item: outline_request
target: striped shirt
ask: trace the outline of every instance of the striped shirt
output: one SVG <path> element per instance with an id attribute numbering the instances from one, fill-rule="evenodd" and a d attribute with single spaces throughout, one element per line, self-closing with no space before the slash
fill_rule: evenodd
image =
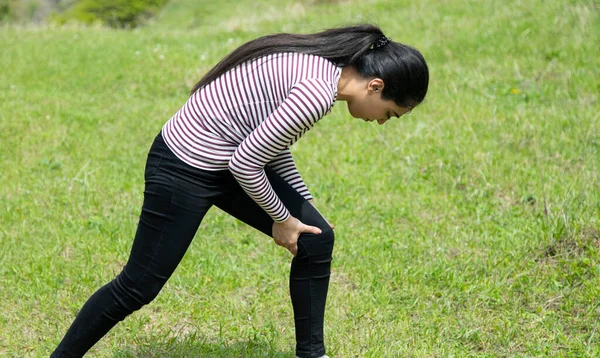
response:
<path id="1" fill-rule="evenodd" d="M 295 165 L 289 149 L 300 137 L 314 126 L 316 122 L 329 112 L 337 96 L 337 87 L 342 68 L 321 57 L 296 53 L 278 53 L 249 61 L 230 70 L 193 94 L 184 105 L 163 127 L 162 134 L 166 143 L 176 156 L 191 166 L 210 171 L 229 169 L 246 193 L 256 202 L 277 222 L 285 221 L 290 214 L 273 190 L 265 174 L 264 166 L 270 166 L 308 200 L 312 198 Z"/>

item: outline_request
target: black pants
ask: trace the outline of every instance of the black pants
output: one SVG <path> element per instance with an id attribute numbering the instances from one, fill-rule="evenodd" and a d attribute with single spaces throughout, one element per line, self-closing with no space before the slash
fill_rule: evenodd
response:
<path id="1" fill-rule="evenodd" d="M 182 259 L 208 209 L 214 204 L 219 208 L 268 235 L 272 235 L 273 219 L 247 195 L 228 171 L 205 171 L 190 166 L 175 157 L 159 135 L 155 140 L 149 153 L 146 167 L 144 201 L 137 230 L 128 262 L 117 277 L 94 293 L 83 306 L 52 357 L 81 357 L 117 323 L 155 298 Z M 288 183 L 267 167 L 266 171 L 271 185 L 291 214 L 307 225 L 318 226 L 323 234 L 301 234 L 298 241 L 298 255 L 292 260 L 289 285 L 294 314 L 296 333 L 296 355 L 300 357 L 318 357 L 324 355 L 323 328 L 324 311 L 328 289 L 334 237 L 333 231 L 316 209 L 291 187 Z"/>

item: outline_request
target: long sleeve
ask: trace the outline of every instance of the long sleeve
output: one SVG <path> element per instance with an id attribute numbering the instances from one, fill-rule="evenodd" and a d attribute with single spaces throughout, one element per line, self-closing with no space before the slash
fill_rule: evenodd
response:
<path id="1" fill-rule="evenodd" d="M 268 164 L 273 169 L 300 194 L 307 200 L 313 199 L 296 166 L 293 158 L 289 149 L 285 149 L 272 159 Z"/>
<path id="2" fill-rule="evenodd" d="M 312 79 L 301 80 L 291 89 L 287 98 L 258 126 L 242 141 L 233 154 L 228 166 L 233 175 L 249 196 L 254 200 L 277 222 L 285 221 L 290 214 L 271 187 L 264 171 L 264 166 L 280 153 L 295 142 L 332 108 L 335 97 L 331 84 L 320 79 Z"/>

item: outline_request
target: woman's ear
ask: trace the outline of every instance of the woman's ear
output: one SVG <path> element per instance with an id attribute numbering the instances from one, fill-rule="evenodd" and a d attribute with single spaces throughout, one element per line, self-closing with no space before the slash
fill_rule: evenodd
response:
<path id="1" fill-rule="evenodd" d="M 381 93 L 382 92 L 384 87 L 384 83 L 382 79 L 378 78 L 376 78 L 369 81 L 367 89 L 369 94 L 377 93 Z"/>

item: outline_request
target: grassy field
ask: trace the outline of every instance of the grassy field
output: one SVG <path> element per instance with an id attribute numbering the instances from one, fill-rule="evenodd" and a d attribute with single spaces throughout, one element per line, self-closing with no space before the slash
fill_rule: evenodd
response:
<path id="1" fill-rule="evenodd" d="M 255 37 L 272 32 L 310 32 L 354 22 L 378 23 L 390 38 L 420 48 L 429 63 L 431 74 L 429 97 L 414 113 L 381 127 L 350 118 L 342 102 L 293 148 L 294 156 L 320 211 L 336 226 L 336 245 L 326 321 L 326 343 L 331 357 L 600 357 L 600 47 L 600 8 L 596 1 L 492 1 L 429 0 L 315 1 L 210 1 L 175 0 L 147 26 L 131 31 L 77 27 L 0 27 L 0 295 L 0 357 L 48 357 L 89 295 L 117 274 L 127 258 L 142 201 L 144 160 L 152 140 L 167 119 L 185 102 L 190 86 L 228 51 Z M 156 300 L 118 325 L 89 352 L 91 357 L 292 357 L 294 344 L 291 305 L 287 285 L 290 255 L 267 238 L 215 209 L 210 212 L 179 268 Z"/>

